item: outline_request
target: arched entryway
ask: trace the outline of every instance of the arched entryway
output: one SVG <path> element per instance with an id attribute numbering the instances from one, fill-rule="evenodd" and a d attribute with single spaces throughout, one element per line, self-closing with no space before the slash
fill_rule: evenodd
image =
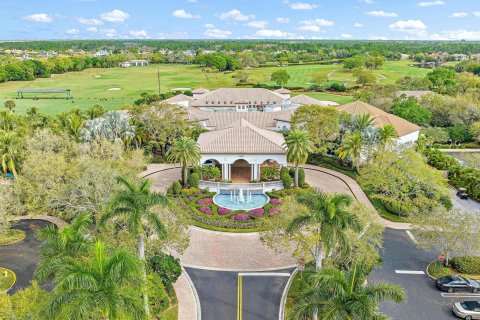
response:
<path id="1" fill-rule="evenodd" d="M 280 165 L 277 161 L 270 159 L 266 159 L 260 166 L 260 176 L 263 180 L 264 178 L 264 173 L 265 169 L 273 168 L 276 169 L 277 173 L 273 178 L 273 174 L 268 180 L 274 180 L 279 178 L 279 171 L 281 166 Z"/>
<path id="2" fill-rule="evenodd" d="M 233 183 L 246 183 L 250 182 L 252 174 L 251 173 L 252 167 L 247 161 L 243 159 L 239 159 L 234 162 L 231 166 L 231 179 Z"/>

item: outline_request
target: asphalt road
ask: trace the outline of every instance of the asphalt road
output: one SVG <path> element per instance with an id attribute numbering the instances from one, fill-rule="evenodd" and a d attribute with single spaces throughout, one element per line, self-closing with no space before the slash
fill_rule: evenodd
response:
<path id="1" fill-rule="evenodd" d="M 193 282 L 198 294 L 200 302 L 202 314 L 202 319 L 211 320 L 237 320 L 238 278 L 238 272 L 222 271 L 216 271 L 197 269 L 187 267 L 186 270 Z M 287 276 L 258 276 L 244 275 L 242 278 L 242 320 L 267 320 L 278 319 L 278 315 L 282 293 L 288 280 Z M 295 269 L 274 270 L 272 273 L 290 273 Z"/>
<path id="2" fill-rule="evenodd" d="M 466 300 L 472 300 L 472 298 L 457 297 L 449 298 L 443 297 L 441 292 L 435 287 L 434 280 L 430 279 L 426 274 L 400 274 L 395 272 L 395 270 L 415 271 L 425 271 L 428 263 L 437 258 L 438 252 L 428 252 L 418 249 L 415 244 L 405 231 L 401 230 L 395 230 L 387 228 L 384 233 L 384 246 L 382 254 L 383 264 L 372 272 L 372 277 L 374 281 L 380 281 L 396 283 L 402 286 L 406 291 L 408 296 L 408 300 L 406 304 L 385 303 L 380 306 L 380 310 L 389 316 L 396 320 L 401 320 L 422 319 L 433 320 L 456 319 L 451 310 L 451 305 L 455 302 Z M 452 295 L 462 295 L 462 293 L 456 293 Z M 480 301 L 480 293 L 476 299 Z"/>
<path id="3" fill-rule="evenodd" d="M 0 246 L 0 265 L 9 269 L 13 270 L 16 274 L 17 279 L 15 284 L 9 293 L 13 293 L 23 287 L 29 286 L 39 259 L 38 252 L 41 242 L 35 238 L 35 231 L 50 224 L 51 223 L 41 220 L 23 220 L 13 224 L 12 228 L 20 229 L 26 232 L 26 238 L 21 242 L 16 244 L 5 246 Z M 47 289 L 52 288 L 48 283 L 43 286 Z"/>
<path id="4" fill-rule="evenodd" d="M 453 205 L 457 208 L 465 211 L 476 212 L 480 213 L 480 203 L 477 202 L 469 198 L 470 199 L 460 199 L 460 198 L 456 196 L 456 189 L 450 188 L 451 192 Z"/>

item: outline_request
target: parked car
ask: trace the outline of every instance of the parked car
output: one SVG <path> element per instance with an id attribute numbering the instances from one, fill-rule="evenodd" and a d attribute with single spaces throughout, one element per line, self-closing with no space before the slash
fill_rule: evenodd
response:
<path id="1" fill-rule="evenodd" d="M 435 283 L 438 288 L 442 291 L 445 291 L 451 293 L 457 291 L 469 291 L 477 294 L 480 290 L 480 285 L 477 281 L 460 276 L 456 275 L 448 275 L 450 276 L 445 276 L 437 279 Z"/>
<path id="2" fill-rule="evenodd" d="M 467 320 L 480 319 L 480 303 L 477 301 L 466 301 L 462 302 L 459 302 L 454 304 L 452 309 L 456 316 L 463 319 Z"/>
<path id="3" fill-rule="evenodd" d="M 468 199 L 469 197 L 469 196 L 466 189 L 464 188 L 459 188 L 456 194 L 459 198 L 464 199 Z"/>

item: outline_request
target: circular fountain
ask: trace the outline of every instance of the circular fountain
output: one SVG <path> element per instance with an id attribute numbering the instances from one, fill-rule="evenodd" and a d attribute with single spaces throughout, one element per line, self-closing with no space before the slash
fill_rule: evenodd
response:
<path id="1" fill-rule="evenodd" d="M 263 207 L 267 203 L 269 202 L 269 197 L 264 194 L 254 194 L 251 192 L 243 192 L 243 188 L 239 190 L 234 190 L 230 191 L 230 194 L 216 194 L 213 198 L 213 202 L 219 206 L 232 210 L 251 210 Z"/>

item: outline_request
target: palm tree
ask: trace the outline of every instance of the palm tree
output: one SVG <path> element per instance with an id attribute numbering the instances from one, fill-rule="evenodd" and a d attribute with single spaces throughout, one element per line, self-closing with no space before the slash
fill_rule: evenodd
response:
<path id="1" fill-rule="evenodd" d="M 362 137 L 360 133 L 355 133 L 346 137 L 342 142 L 340 146 L 336 151 L 339 159 L 343 160 L 347 158 L 350 158 L 354 167 L 358 170 L 361 154 L 362 148 L 364 143 Z"/>
<path id="2" fill-rule="evenodd" d="M 295 173 L 294 186 L 298 188 L 298 169 L 300 164 L 305 164 L 308 158 L 309 153 L 313 150 L 313 144 L 309 137 L 307 132 L 303 131 L 299 131 L 293 130 L 288 135 L 285 140 L 284 147 L 287 151 L 287 161 L 295 165 Z"/>
<path id="3" fill-rule="evenodd" d="M 166 153 L 166 156 L 169 161 L 181 163 L 182 167 L 183 186 L 186 187 L 187 185 L 187 169 L 189 165 L 197 165 L 200 161 L 201 157 L 200 153 L 200 149 L 197 143 L 193 139 L 186 137 L 182 137 L 175 142 Z"/>
<path id="4" fill-rule="evenodd" d="M 377 305 L 382 302 L 387 301 L 393 301 L 397 303 L 405 302 L 406 296 L 405 291 L 398 285 L 386 283 L 374 283 L 370 282 L 366 284 L 368 273 L 364 266 L 355 264 L 353 269 L 345 272 L 333 267 L 331 268 L 325 268 L 309 276 L 307 283 L 311 284 L 301 288 L 301 292 L 299 298 L 293 308 L 293 313 L 291 319 L 303 319 L 313 316 L 314 318 L 317 311 L 320 319 L 339 320 L 349 319 L 350 320 L 388 319 L 377 310 Z"/>
<path id="5" fill-rule="evenodd" d="M 76 140 L 80 139 L 81 134 L 81 130 L 85 124 L 85 120 L 81 117 L 73 113 L 69 115 L 68 115 L 66 119 L 66 128 L 69 135 Z"/>
<path id="6" fill-rule="evenodd" d="M 8 132 L 0 132 L 0 153 L 2 169 L 4 173 L 12 172 L 15 177 L 17 176 L 17 168 L 23 152 L 23 141 L 15 131 Z"/>
<path id="7" fill-rule="evenodd" d="M 372 126 L 373 126 L 374 122 L 374 119 L 370 114 L 367 113 L 363 114 L 357 114 L 352 117 L 352 125 L 355 132 L 359 132 L 360 133 L 364 131 L 367 127 Z"/>
<path id="8" fill-rule="evenodd" d="M 388 124 L 386 125 L 378 131 L 379 134 L 379 138 L 380 142 L 384 149 L 391 146 L 395 144 L 395 138 L 398 138 L 398 135 L 395 129 L 392 125 Z"/>
<path id="9" fill-rule="evenodd" d="M 42 310 L 46 317 L 50 319 L 94 319 L 100 317 L 105 320 L 112 319 L 120 319 L 126 316 L 136 319 L 143 319 L 142 310 L 134 290 L 141 272 L 141 263 L 136 257 L 126 250 L 120 249 L 108 253 L 103 242 L 97 242 L 93 248 L 93 255 L 83 259 L 71 259 L 58 274 L 54 283 L 54 288 L 50 299 Z"/>
<path id="10" fill-rule="evenodd" d="M 125 187 L 123 190 L 118 191 L 112 200 L 109 210 L 102 215 L 99 221 L 99 226 L 104 226 L 106 221 L 117 218 L 122 219 L 131 235 L 137 238 L 137 245 L 139 257 L 143 262 L 145 259 L 145 246 L 144 242 L 145 234 L 145 228 L 149 227 L 156 232 L 157 236 L 161 239 L 166 238 L 166 229 L 156 214 L 150 211 L 151 208 L 158 205 L 166 206 L 169 202 L 168 198 L 164 195 L 157 193 L 152 193 L 150 189 L 152 182 L 151 180 L 143 180 L 137 185 L 128 180 L 124 177 L 117 177 L 117 181 Z M 143 295 L 144 301 L 145 314 L 149 316 L 148 297 L 146 290 L 146 272 L 144 267 L 143 271 L 144 291 Z"/>
<path id="11" fill-rule="evenodd" d="M 13 113 L 12 112 L 2 111 L 4 110 L 0 111 L 0 130 L 2 130 L 6 132 L 12 131 L 14 128 L 15 117 Z"/>
<path id="12" fill-rule="evenodd" d="M 287 232 L 291 233 L 299 231 L 308 226 L 313 227 L 318 236 L 318 241 L 315 252 L 316 263 L 315 268 L 317 270 L 321 269 L 324 251 L 328 254 L 336 245 L 340 245 L 345 251 L 349 251 L 349 242 L 346 235 L 346 230 L 350 228 L 359 232 L 362 227 L 356 215 L 347 210 L 353 201 L 351 196 L 344 194 L 338 194 L 328 195 L 321 190 L 315 189 L 314 191 L 298 195 L 297 202 L 306 206 L 309 210 L 309 214 L 299 216 L 293 219 L 287 227 Z"/>
<path id="13" fill-rule="evenodd" d="M 87 233 L 88 229 L 92 222 L 91 214 L 80 214 L 71 224 L 61 228 L 51 225 L 39 230 L 37 236 L 43 243 L 40 248 L 40 261 L 35 271 L 34 276 L 37 280 L 44 280 L 58 273 L 67 263 L 72 258 L 76 258 L 85 256 L 90 248 L 91 243 L 90 238 Z"/>

